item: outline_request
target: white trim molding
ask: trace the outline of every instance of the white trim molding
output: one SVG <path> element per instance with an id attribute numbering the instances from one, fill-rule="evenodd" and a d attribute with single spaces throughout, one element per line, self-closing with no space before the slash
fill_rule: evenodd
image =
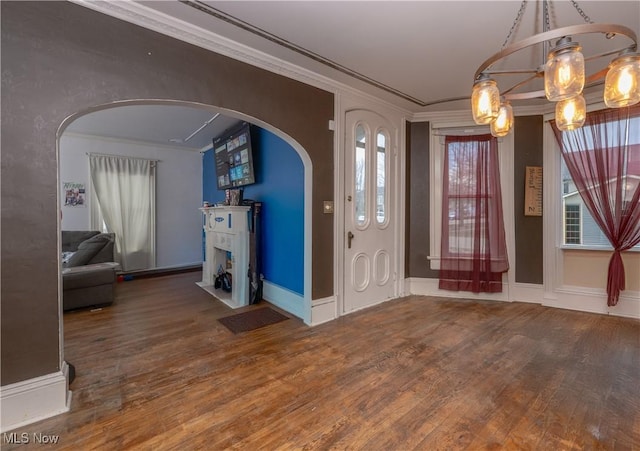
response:
<path id="1" fill-rule="evenodd" d="M 543 303 L 544 293 L 544 286 L 541 284 L 535 284 L 515 282 L 510 288 L 510 300 L 516 302 L 536 303 L 541 304 Z"/>
<path id="2" fill-rule="evenodd" d="M 168 15 L 136 2 L 77 0 L 69 0 L 74 3 L 119 19 L 214 52 L 284 76 L 302 81 L 307 84 L 332 92 L 336 84 L 332 80 L 279 59 L 210 31 Z"/>
<path id="3" fill-rule="evenodd" d="M 310 326 L 314 326 L 331 321 L 337 318 L 337 302 L 335 296 L 323 298 L 312 300 L 311 322 Z"/>
<path id="4" fill-rule="evenodd" d="M 607 305 L 607 295 L 606 291 L 602 289 L 568 286 L 560 286 L 555 289 L 552 296 L 545 297 L 543 305 L 551 307 L 616 316 L 640 319 L 640 292 L 625 291 L 621 292 L 617 306 L 611 307 Z"/>
<path id="5" fill-rule="evenodd" d="M 272 304 L 307 322 L 305 312 L 305 300 L 304 296 L 270 282 L 263 280 L 263 298 Z"/>
<path id="6" fill-rule="evenodd" d="M 533 303 L 540 304 L 547 307 L 624 317 L 640 319 L 640 292 L 622 292 L 617 305 L 613 307 L 607 306 L 607 295 L 604 290 L 581 287 L 564 286 L 554 289 L 552 294 L 546 293 L 543 285 L 520 283 L 515 283 L 509 286 L 507 298 L 499 298 L 486 293 L 476 294 L 469 292 L 457 292 L 438 289 L 439 280 L 427 278 L 407 278 L 404 283 L 409 294 L 416 295 L 465 299 Z"/>
<path id="7" fill-rule="evenodd" d="M 354 94 L 406 114 L 411 114 L 409 110 L 382 98 L 384 96 L 397 96 L 379 88 L 380 96 L 376 96 L 337 81 L 333 79 L 237 42 L 204 28 L 197 26 L 133 1 L 113 1 L 69 0 L 74 3 L 99 12 L 197 46 L 288 78 L 296 80 L 317 88 L 333 93 L 341 92 Z"/>
<path id="8" fill-rule="evenodd" d="M 405 285 L 409 294 L 414 295 L 418 295 L 444 297 L 480 300 L 511 302 L 521 302 L 543 304 L 544 290 L 542 285 L 522 283 L 504 284 L 506 296 L 500 296 L 495 294 L 485 293 L 476 294 L 469 292 L 458 292 L 438 289 L 439 279 L 429 278 L 406 278 Z"/>
<path id="9" fill-rule="evenodd" d="M 513 301 L 510 296 L 510 285 L 507 283 L 503 283 L 504 292 L 500 293 L 483 293 L 475 294 L 471 292 L 461 291 L 452 291 L 439 289 L 439 279 L 435 278 L 418 278 L 410 277 L 405 280 L 405 287 L 408 294 L 415 295 L 442 297 L 463 299 L 496 301 L 509 302 Z"/>
<path id="10" fill-rule="evenodd" d="M 1 409 L 0 432 L 6 432 L 59 414 L 69 411 L 72 393 L 68 389 L 68 364 L 64 361 L 62 370 L 57 372 L 4 386 L 0 388 L 0 399 Z"/>

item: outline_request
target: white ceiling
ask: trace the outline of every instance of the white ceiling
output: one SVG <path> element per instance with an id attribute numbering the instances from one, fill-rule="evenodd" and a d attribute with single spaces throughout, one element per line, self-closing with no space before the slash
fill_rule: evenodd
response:
<path id="1" fill-rule="evenodd" d="M 210 122 L 217 112 L 213 109 L 201 109 L 189 106 L 164 104 L 162 105 L 133 105 L 121 106 L 98 111 L 82 116 L 71 123 L 65 132 L 144 142 L 190 150 L 201 150 L 212 145 L 212 140 L 228 129 L 239 123 L 239 119 L 221 114 Z M 199 131 L 187 140 L 195 131 Z"/>
<path id="2" fill-rule="evenodd" d="M 482 62 L 500 50 L 521 6 L 519 1 L 241 1 L 140 1 L 137 6 L 155 14 L 161 13 L 179 21 L 194 30 L 199 28 L 257 50 L 280 60 L 381 98 L 413 112 L 467 108 L 475 71 Z M 176 117 L 168 118 L 159 108 L 133 121 L 140 131 L 163 134 L 163 139 L 186 137 L 210 118 L 211 112 L 172 109 Z M 640 35 L 640 1 L 582 1 L 578 5 L 594 22 L 622 24 Z M 514 29 L 510 43 L 542 31 L 541 3 L 532 0 L 527 3 L 520 25 Z M 568 0 L 550 2 L 550 28 L 582 24 L 584 20 Z M 608 42 L 599 35 L 580 35 L 573 38 L 582 44 L 585 56 L 628 46 L 630 41 L 621 35 Z M 542 48 L 519 52 L 497 68 L 535 68 L 544 61 Z M 605 57 L 587 65 L 588 72 L 597 64 L 599 68 L 607 64 Z M 130 119 L 118 121 L 118 128 L 131 125 Z M 499 83 L 510 86 L 513 82 L 501 76 Z M 106 128 L 108 122 L 105 115 L 99 122 Z"/>

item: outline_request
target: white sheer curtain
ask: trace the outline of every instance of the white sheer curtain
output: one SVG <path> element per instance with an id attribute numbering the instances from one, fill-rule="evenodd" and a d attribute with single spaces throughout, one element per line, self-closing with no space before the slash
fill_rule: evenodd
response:
<path id="1" fill-rule="evenodd" d="M 89 154 L 92 190 L 93 194 L 91 218 L 93 230 L 103 230 L 103 222 L 108 231 L 115 233 L 116 249 L 116 259 L 125 271 L 151 268 L 155 267 L 155 231 L 156 227 L 155 214 L 155 161 L 127 157 Z"/>

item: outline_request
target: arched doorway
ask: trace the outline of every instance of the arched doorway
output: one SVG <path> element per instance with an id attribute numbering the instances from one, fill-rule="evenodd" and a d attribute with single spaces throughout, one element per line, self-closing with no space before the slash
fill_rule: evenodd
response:
<path id="1" fill-rule="evenodd" d="M 2 328 L 2 384 L 39 383 L 37 394 L 53 393 L 51 404 L 41 403 L 37 412 L 27 412 L 22 408 L 33 390 L 15 396 L 15 417 L 21 420 L 48 417 L 69 407 L 61 333 L 59 229 L 58 138 L 67 121 L 100 105 L 132 99 L 177 99 L 239 111 L 256 119 L 255 123 L 276 129 L 292 138 L 304 148 L 314 168 L 305 167 L 305 199 L 305 243 L 305 260 L 310 261 L 308 249 L 312 246 L 313 260 L 311 283 L 305 279 L 305 303 L 334 298 L 334 216 L 323 212 L 323 201 L 334 198 L 334 133 L 327 125 L 335 116 L 335 93 L 251 65 L 68 2 L 9 2 L 2 5 L 3 97 L 2 136 L 2 223 L 3 229 L 2 322 L 11 326 Z M 57 27 L 49 27 L 53 18 Z"/>
<path id="2" fill-rule="evenodd" d="M 177 109 L 177 113 L 184 114 L 185 108 L 202 113 L 206 117 L 221 117 L 218 128 L 209 130 L 197 130 L 202 123 L 196 123 L 191 126 L 208 138 L 204 141 L 211 143 L 214 136 L 230 124 L 240 121 L 245 121 L 249 122 L 265 133 L 286 144 L 287 148 L 299 158 L 304 175 L 299 190 L 305 194 L 299 213 L 303 231 L 303 239 L 301 239 L 299 252 L 302 257 L 302 280 L 296 282 L 296 286 L 303 287 L 299 292 L 299 297 L 294 296 L 284 300 L 284 303 L 278 306 L 309 323 L 311 310 L 311 193 L 312 165 L 309 156 L 302 146 L 286 134 L 269 124 L 244 114 L 220 108 L 192 102 L 147 100 L 137 99 L 138 100 L 123 101 L 100 105 L 78 112 L 66 118 L 60 126 L 57 134 L 58 140 L 59 166 L 63 166 L 65 161 L 65 149 L 68 153 L 69 148 L 64 148 L 61 143 L 70 141 L 68 129 L 77 133 L 82 129 L 73 125 L 90 116 L 96 117 L 105 112 L 113 113 L 119 110 L 123 112 L 132 107 L 160 108 L 164 110 Z M 196 214 L 202 200 L 202 190 L 198 190 L 198 193 L 190 197 L 195 200 L 188 211 L 181 212 L 186 216 L 192 216 L 197 232 L 193 232 L 192 247 L 194 242 L 197 249 L 200 238 L 197 234 L 201 233 L 201 218 Z M 148 123 L 153 120 L 146 116 L 144 120 L 140 119 L 139 127 L 143 134 L 153 129 Z M 78 151 L 86 146 L 76 145 L 76 159 L 88 158 L 86 152 Z M 266 285 L 279 294 L 291 291 L 286 285 L 280 292 L 277 284 Z M 70 227 L 63 222 L 69 215 L 65 212 L 62 216 L 61 230 Z M 159 145 L 165 145 L 162 141 L 172 141 L 172 145 L 180 144 L 171 139 L 161 138 Z M 187 264 L 193 261 L 174 261 L 173 264 Z M 158 242 L 167 242 L 166 237 L 158 236 Z M 98 148 L 98 153 L 103 153 L 99 150 L 105 148 L 104 144 L 96 146 L 90 145 Z M 60 177 L 59 191 L 65 181 Z M 164 267 L 167 263 L 166 259 L 157 266 Z M 267 159 L 270 155 L 261 155 L 260 158 Z M 157 116 L 167 120 L 166 114 Z M 73 136 L 77 140 L 87 136 Z M 100 120 L 89 123 L 99 124 Z M 108 133 L 112 135 L 116 134 L 113 130 Z M 279 225 L 276 229 L 282 229 L 283 225 Z M 78 226 L 71 226 L 72 229 L 78 229 Z M 206 150 L 199 149 L 200 154 Z M 67 218 L 67 223 L 73 222 Z M 130 116 L 128 121 L 134 120 Z M 162 123 L 155 126 L 162 127 Z M 151 113 L 147 116 L 151 116 L 156 113 Z M 176 180 L 172 180 L 167 183 L 172 183 Z M 88 216 L 85 211 L 84 218 Z M 266 293 L 264 299 L 268 299 Z M 94 134 L 97 130 L 92 130 Z M 84 166 L 88 168 L 88 163 Z M 190 255 L 195 255 L 192 251 Z M 89 189 L 89 183 L 86 184 Z M 150 137 L 147 141 L 151 141 Z"/>

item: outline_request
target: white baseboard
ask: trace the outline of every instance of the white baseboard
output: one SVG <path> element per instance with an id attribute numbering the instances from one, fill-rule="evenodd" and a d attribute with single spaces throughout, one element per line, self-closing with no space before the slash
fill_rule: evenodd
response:
<path id="1" fill-rule="evenodd" d="M 305 304 L 303 296 L 273 283 L 263 280 L 263 298 L 272 304 L 299 318 L 304 319 L 305 317 Z"/>
<path id="2" fill-rule="evenodd" d="M 547 306 L 580 311 L 640 319 L 640 292 L 621 292 L 617 306 L 611 307 L 607 306 L 607 295 L 605 291 L 591 288 L 564 286 L 554 290 L 552 295 L 544 298 L 543 305 Z"/>
<path id="3" fill-rule="evenodd" d="M 455 298 L 460 298 L 476 300 L 509 301 L 507 297 L 506 293 L 484 293 L 476 294 L 469 292 L 443 290 L 439 289 L 439 279 L 419 278 L 407 278 L 405 281 L 405 291 L 409 294 L 431 296 Z"/>
<path id="4" fill-rule="evenodd" d="M 544 296 L 544 285 L 524 283 L 519 283 L 515 282 L 510 288 L 510 298 L 512 301 L 542 304 Z"/>
<path id="5" fill-rule="evenodd" d="M 68 389 L 68 366 L 65 361 L 61 371 L 0 387 L 0 400 L 1 408 L 0 432 L 6 432 L 59 414 L 69 411 L 71 400 L 71 393 Z"/>
<path id="6" fill-rule="evenodd" d="M 312 301 L 311 312 L 311 326 L 315 326 L 335 319 L 337 317 L 336 312 L 336 297 L 334 296 L 318 299 Z"/>
<path id="7" fill-rule="evenodd" d="M 510 286 L 508 299 L 498 299 L 488 294 L 475 295 L 467 292 L 455 292 L 438 289 L 439 279 L 415 278 L 407 278 L 405 282 L 405 289 L 409 294 L 419 295 L 473 299 L 497 300 L 536 303 L 550 307 L 633 318 L 640 318 L 640 292 L 622 292 L 617 305 L 613 307 L 607 306 L 607 296 L 604 290 L 580 287 L 574 287 L 566 286 L 557 288 L 550 293 L 545 293 L 543 285 L 520 283 L 515 283 Z"/>
<path id="8" fill-rule="evenodd" d="M 405 291 L 406 295 L 418 295 L 435 296 L 439 296 L 438 291 L 438 279 L 420 278 L 410 277 L 412 278 L 406 278 L 404 283 Z"/>

